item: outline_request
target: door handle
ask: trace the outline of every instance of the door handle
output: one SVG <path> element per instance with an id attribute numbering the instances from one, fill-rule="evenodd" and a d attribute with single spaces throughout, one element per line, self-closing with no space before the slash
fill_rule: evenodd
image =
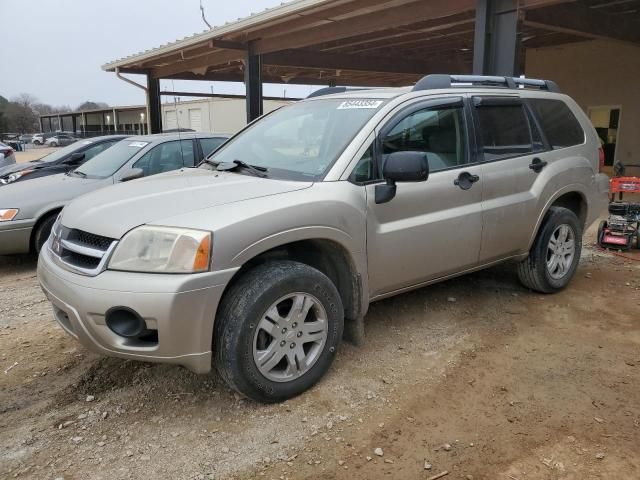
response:
<path id="1" fill-rule="evenodd" d="M 481 178 L 477 175 L 471 174 L 467 171 L 460 173 L 457 179 L 454 180 L 454 185 L 457 186 L 463 190 L 468 190 L 472 187 L 474 183 L 478 182 Z"/>
<path id="2" fill-rule="evenodd" d="M 535 173 L 539 173 L 541 172 L 543 168 L 547 166 L 548 162 L 544 161 L 543 161 L 539 158 L 534 158 L 529 166 L 529 168 L 535 172 Z"/>

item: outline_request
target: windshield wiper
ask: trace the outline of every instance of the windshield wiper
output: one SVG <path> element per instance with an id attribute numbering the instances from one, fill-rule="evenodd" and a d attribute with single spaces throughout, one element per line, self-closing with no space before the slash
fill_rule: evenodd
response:
<path id="1" fill-rule="evenodd" d="M 72 174 L 72 173 L 81 177 L 82 178 L 86 178 L 87 176 L 87 174 L 83 172 L 76 170 L 68 172 L 68 175 Z"/>
<path id="2" fill-rule="evenodd" d="M 251 165 L 241 160 L 236 160 L 230 163 L 220 163 L 216 166 L 218 171 L 230 171 L 238 168 L 242 168 L 247 170 L 251 172 L 255 175 L 261 177 L 267 177 L 266 172 L 269 170 L 265 167 Z"/>

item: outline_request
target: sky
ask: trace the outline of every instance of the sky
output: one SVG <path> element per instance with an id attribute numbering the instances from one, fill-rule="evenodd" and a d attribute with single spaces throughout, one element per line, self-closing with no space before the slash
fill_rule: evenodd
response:
<path id="1" fill-rule="evenodd" d="M 29 93 L 41 102 L 57 106 L 66 105 L 74 108 L 84 101 L 105 102 L 112 106 L 141 104 L 145 102 L 144 91 L 119 80 L 114 73 L 103 72 L 100 66 L 113 60 L 165 44 L 207 29 L 201 17 L 198 0 L 0 0 L 0 17 L 3 21 L 0 30 L 0 95 L 10 99 L 22 93 Z M 202 0 L 208 22 L 214 27 L 282 3 L 282 0 Z M 244 94 L 244 85 L 237 83 L 173 81 L 164 80 L 160 85 L 163 90 L 210 92 L 212 85 L 215 93 Z M 286 96 L 304 96 L 314 90 L 314 87 L 288 85 L 286 89 Z M 280 85 L 264 85 L 264 95 L 282 96 L 285 87 Z M 144 76 L 128 76 L 140 83 L 146 82 Z"/>

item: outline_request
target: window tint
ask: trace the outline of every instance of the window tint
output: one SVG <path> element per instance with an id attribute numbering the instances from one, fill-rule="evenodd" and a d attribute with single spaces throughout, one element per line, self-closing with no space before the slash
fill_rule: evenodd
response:
<path id="1" fill-rule="evenodd" d="M 476 108 L 480 129 L 481 140 L 484 152 L 484 160 L 488 161 L 528 154 L 534 151 L 529 121 L 523 105 L 483 105 Z"/>
<path id="2" fill-rule="evenodd" d="M 579 123 L 567 105 L 563 102 L 559 100 L 541 99 L 530 99 L 529 101 L 538 117 L 548 141 L 554 149 L 577 145 L 584 143 L 585 135 Z"/>
<path id="3" fill-rule="evenodd" d="M 208 156 L 220 146 L 227 139 L 223 138 L 199 138 L 200 143 L 204 157 Z"/>
<path id="4" fill-rule="evenodd" d="M 133 165 L 134 168 L 140 168 L 144 171 L 144 175 L 148 176 L 179 169 L 185 166 L 193 166 L 194 162 L 193 151 L 193 144 L 191 140 L 184 140 L 180 141 L 174 141 L 166 142 L 153 148 L 148 152 Z"/>
<path id="5" fill-rule="evenodd" d="M 442 109 L 425 109 L 410 114 L 399 122 L 387 135 L 383 140 L 382 145 L 383 163 L 388 155 L 394 152 L 405 151 L 413 151 L 426 152 L 431 172 L 442 170 L 467 164 L 466 141 L 463 107 Z"/>

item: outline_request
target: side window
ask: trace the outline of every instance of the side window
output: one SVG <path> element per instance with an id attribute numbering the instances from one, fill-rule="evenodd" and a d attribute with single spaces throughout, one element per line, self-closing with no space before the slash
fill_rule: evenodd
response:
<path id="1" fill-rule="evenodd" d="M 153 148 L 148 152 L 133 165 L 134 168 L 141 168 L 144 172 L 145 177 L 169 171 L 178 169 L 183 167 L 183 161 L 181 149 L 179 141 L 170 141 L 157 146 Z M 193 158 L 193 150 L 191 154 Z M 194 164 L 192 159 L 191 164 Z"/>
<path id="2" fill-rule="evenodd" d="M 468 163 L 463 106 L 439 109 L 426 109 L 413 112 L 399 122 L 382 140 L 382 158 L 383 164 L 389 154 L 401 151 L 415 151 L 426 152 L 431 172 L 457 167 Z"/>
<path id="3" fill-rule="evenodd" d="M 106 142 L 91 146 L 84 151 L 85 156 L 82 162 L 85 162 L 94 157 L 114 144 L 110 142 Z"/>
<path id="4" fill-rule="evenodd" d="M 563 102 L 559 100 L 543 99 L 530 99 L 529 101 L 540 122 L 542 128 L 550 144 L 554 149 L 567 147 L 582 144 L 585 140 L 585 135 L 578 121 L 567 105 Z"/>
<path id="5" fill-rule="evenodd" d="M 193 167 L 195 163 L 194 148 L 194 142 L 190 139 L 188 140 L 180 140 L 181 147 L 182 159 L 183 159 L 182 166 L 189 167 Z"/>
<path id="6" fill-rule="evenodd" d="M 373 143 L 367 149 L 359 160 L 350 177 L 350 181 L 357 183 L 362 183 L 373 180 L 375 179 L 374 172 L 374 154 Z"/>
<path id="7" fill-rule="evenodd" d="M 203 154 L 205 158 L 207 157 L 221 145 L 227 140 L 224 138 L 200 138 L 199 140 L 202 150 Z"/>
<path id="8" fill-rule="evenodd" d="M 534 148 L 528 116 L 523 105 L 481 105 L 476 108 L 480 131 L 482 145 L 484 152 L 484 160 L 489 161 L 529 154 L 533 152 Z"/>

